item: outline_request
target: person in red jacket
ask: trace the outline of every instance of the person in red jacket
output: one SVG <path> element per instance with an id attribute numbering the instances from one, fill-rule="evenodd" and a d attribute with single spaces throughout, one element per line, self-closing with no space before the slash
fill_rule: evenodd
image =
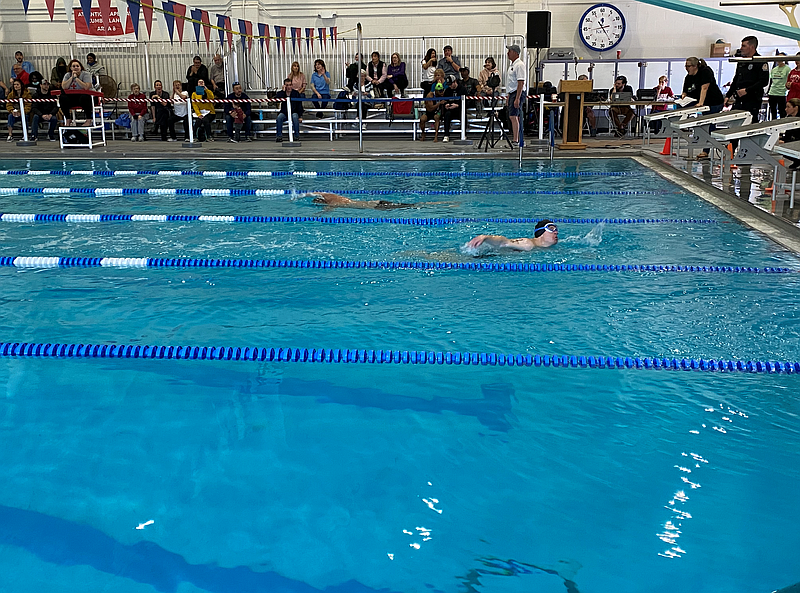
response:
<path id="1" fill-rule="evenodd" d="M 138 84 L 134 83 L 131 87 L 131 93 L 128 97 L 128 107 L 131 119 L 131 141 L 145 141 L 144 133 L 145 119 L 148 109 L 147 96 L 142 93 Z"/>
<path id="2" fill-rule="evenodd" d="M 800 61 L 795 61 L 795 67 L 789 74 L 786 85 L 788 92 L 786 99 L 788 101 L 793 98 L 800 98 Z"/>

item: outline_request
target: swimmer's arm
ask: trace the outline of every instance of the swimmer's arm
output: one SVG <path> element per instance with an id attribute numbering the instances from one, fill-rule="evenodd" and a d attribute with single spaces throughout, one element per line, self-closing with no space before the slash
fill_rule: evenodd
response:
<path id="1" fill-rule="evenodd" d="M 481 245 L 485 244 L 495 248 L 504 249 L 510 249 L 518 251 L 529 251 L 533 248 L 533 244 L 530 239 L 526 238 L 510 239 L 504 236 L 498 235 L 479 235 L 468 242 L 467 246 L 471 248 L 476 248 Z"/>

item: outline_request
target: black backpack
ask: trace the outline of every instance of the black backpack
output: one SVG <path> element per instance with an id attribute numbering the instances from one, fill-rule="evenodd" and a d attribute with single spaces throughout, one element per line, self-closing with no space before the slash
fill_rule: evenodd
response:
<path id="1" fill-rule="evenodd" d="M 349 93 L 344 90 L 339 92 L 335 101 L 334 102 L 334 109 L 341 111 L 347 111 L 352 104 L 349 99 Z"/>

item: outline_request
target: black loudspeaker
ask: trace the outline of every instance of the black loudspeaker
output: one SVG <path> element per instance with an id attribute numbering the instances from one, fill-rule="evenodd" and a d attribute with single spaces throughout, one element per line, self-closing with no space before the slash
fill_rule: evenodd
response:
<path id="1" fill-rule="evenodd" d="M 528 48 L 550 48 L 551 21 L 551 11 L 535 11 L 527 13 L 527 25 L 526 44 Z"/>

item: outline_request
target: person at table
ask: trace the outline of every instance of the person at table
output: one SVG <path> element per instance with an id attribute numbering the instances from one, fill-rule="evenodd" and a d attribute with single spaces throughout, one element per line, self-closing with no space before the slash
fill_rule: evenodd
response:
<path id="1" fill-rule="evenodd" d="M 738 62 L 736 71 L 726 96 L 726 104 L 732 105 L 734 110 L 743 110 L 751 113 L 753 123 L 757 122 L 762 103 L 765 88 L 769 81 L 769 67 L 767 63 L 760 64 L 749 62 Z M 741 51 L 741 57 L 748 58 L 758 56 L 757 50 L 758 40 L 755 36 L 748 36 L 742 39 Z M 731 144 L 738 145 L 738 141 L 734 140 Z"/>
<path id="2" fill-rule="evenodd" d="M 390 63 L 387 67 L 387 81 L 393 85 L 394 93 L 395 94 L 405 98 L 405 90 L 408 86 L 409 82 L 406 73 L 406 64 L 401 59 L 400 54 L 396 52 L 391 55 Z"/>
<path id="3" fill-rule="evenodd" d="M 685 69 L 687 74 L 684 80 L 681 98 L 689 97 L 697 101 L 691 107 L 701 107 L 708 106 L 709 110 L 705 113 L 713 114 L 721 112 L 724 106 L 724 97 L 715 79 L 713 71 L 702 58 L 690 57 L 685 60 Z M 708 158 L 710 147 L 706 147 L 698 156 L 698 161 Z M 711 129 L 716 129 L 712 124 Z"/>
<path id="4" fill-rule="evenodd" d="M 205 87 L 211 87 L 211 79 L 207 67 L 202 62 L 201 56 L 194 56 L 192 65 L 187 70 L 187 89 L 189 92 L 193 92 L 202 80 Z"/>
<path id="5" fill-rule="evenodd" d="M 786 86 L 791 70 L 784 60 L 776 59 L 775 67 L 770 70 L 768 92 L 767 90 L 770 118 L 773 120 L 786 117 Z M 778 56 L 785 56 L 785 53 L 779 53 Z"/>
<path id="6" fill-rule="evenodd" d="M 84 70 L 82 63 L 76 59 L 72 59 L 68 65 L 68 71 L 61 83 L 62 93 L 59 98 L 61 110 L 65 117 L 67 126 L 72 125 L 72 119 L 68 116 L 73 108 L 81 108 L 84 112 L 86 119 L 84 126 L 92 126 L 93 104 L 92 95 L 86 94 L 93 89 L 91 74 Z"/>
<path id="7" fill-rule="evenodd" d="M 464 247 L 473 250 L 483 246 L 487 246 L 497 250 L 503 250 L 529 252 L 537 248 L 548 248 L 558 243 L 558 227 L 550 220 L 542 220 L 536 224 L 533 237 L 527 237 L 511 239 L 507 237 L 499 235 L 479 235 L 468 242 Z"/>
<path id="8" fill-rule="evenodd" d="M 596 116 L 593 107 L 588 105 L 584 105 L 584 119 L 588 122 L 590 131 L 590 137 L 596 137 L 597 133 L 596 124 Z M 578 80 L 589 80 L 588 75 L 583 74 L 578 77 Z"/>
<path id="9" fill-rule="evenodd" d="M 788 76 L 786 84 L 787 94 L 786 98 L 787 102 L 793 98 L 800 98 L 800 60 L 795 60 L 795 68 L 791 70 Z"/>
<path id="10" fill-rule="evenodd" d="M 787 117 L 800 117 L 800 98 L 793 98 L 788 100 L 785 108 Z M 800 128 L 795 128 L 784 132 L 782 136 L 782 141 L 787 143 L 790 142 L 800 141 Z"/>
<path id="11" fill-rule="evenodd" d="M 656 100 L 660 102 L 665 102 L 674 98 L 674 94 L 672 90 L 668 85 L 668 80 L 666 76 L 663 75 L 659 77 L 658 84 L 653 90 L 656 92 Z M 657 120 L 650 122 L 650 128 L 654 134 L 658 134 L 661 130 L 662 124 L 662 120 Z M 666 111 L 671 107 L 668 105 L 652 105 L 651 109 L 651 113 L 657 113 Z"/>
<path id="12" fill-rule="evenodd" d="M 635 115 L 634 111 L 630 105 L 612 105 L 609 110 L 611 117 L 614 133 L 617 138 L 622 138 L 626 135 L 628 125 Z M 627 77 L 620 75 L 615 79 L 614 86 L 611 90 L 611 94 L 616 93 L 625 92 L 633 94 L 633 88 L 628 84 Z"/>

